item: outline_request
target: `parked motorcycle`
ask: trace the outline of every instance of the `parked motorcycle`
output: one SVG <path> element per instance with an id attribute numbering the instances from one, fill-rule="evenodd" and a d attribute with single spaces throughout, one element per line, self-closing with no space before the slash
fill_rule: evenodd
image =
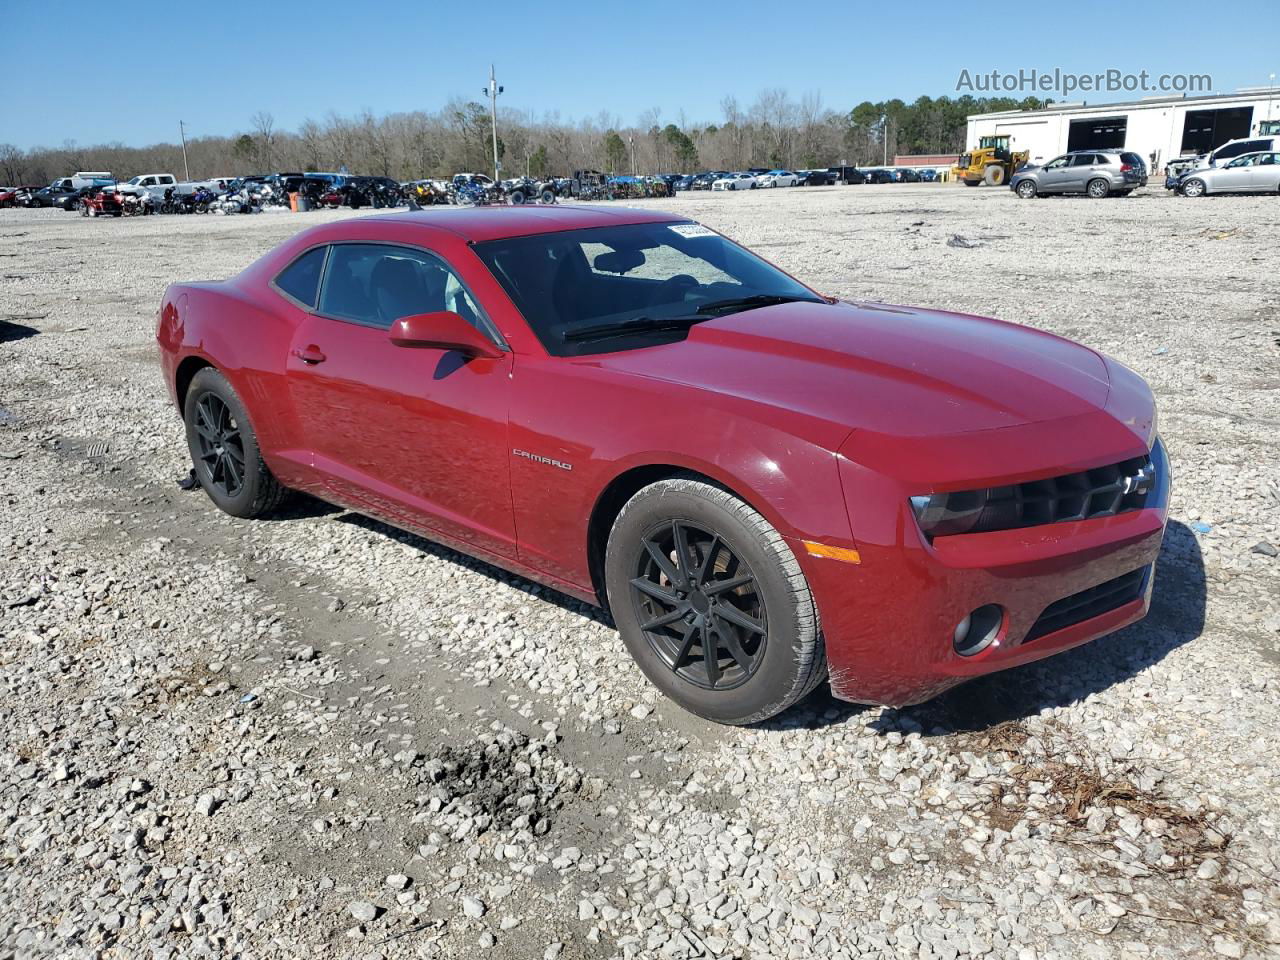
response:
<path id="1" fill-rule="evenodd" d="M 486 205 L 501 200 L 502 196 L 501 188 L 495 184 L 492 188 L 476 179 L 465 175 L 455 175 L 449 186 L 449 201 L 454 204 L 465 206 Z"/>
<path id="2" fill-rule="evenodd" d="M 207 213 L 217 199 L 217 195 L 211 190 L 204 186 L 199 186 L 191 196 L 191 201 L 192 211 L 196 213 Z"/>
<path id="3" fill-rule="evenodd" d="M 154 210 L 154 202 L 149 194 L 142 194 L 126 193 L 121 196 L 122 214 L 126 216 L 142 216 L 151 214 Z"/>

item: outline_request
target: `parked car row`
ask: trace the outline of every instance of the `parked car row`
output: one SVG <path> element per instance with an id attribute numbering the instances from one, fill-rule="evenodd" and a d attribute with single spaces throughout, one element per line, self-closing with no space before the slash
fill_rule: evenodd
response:
<path id="1" fill-rule="evenodd" d="M 862 169 L 852 166 L 835 166 L 822 169 L 778 169 L 767 170 L 754 168 L 743 171 L 711 171 L 674 178 L 674 191 L 712 190 L 717 191 L 803 186 L 850 185 L 876 183 L 931 182 L 941 179 L 938 171 L 933 169 L 918 170 L 906 167 Z"/>
<path id="2" fill-rule="evenodd" d="M 1030 164 L 1020 167 L 1009 180 L 1009 186 L 1018 197 L 1026 199 L 1055 194 L 1081 194 L 1097 199 L 1113 196 L 1125 196 L 1148 183 L 1148 168 L 1143 158 L 1135 152 L 1113 149 L 1090 149 L 1069 151 L 1043 164 Z M 1166 168 L 1164 187 L 1189 198 L 1224 193 L 1280 193 L 1280 136 L 1262 136 L 1231 141 L 1202 156 L 1170 161 Z"/>
<path id="3" fill-rule="evenodd" d="M 142 174 L 125 181 L 117 181 L 109 172 L 92 172 L 56 179 L 47 186 L 0 189 L 0 206 L 55 207 L 92 216 L 136 213 L 255 212 L 265 208 L 293 206 L 299 209 L 348 206 L 397 207 L 403 200 L 400 184 L 390 178 L 324 173 L 278 173 L 182 182 L 167 173 Z"/>

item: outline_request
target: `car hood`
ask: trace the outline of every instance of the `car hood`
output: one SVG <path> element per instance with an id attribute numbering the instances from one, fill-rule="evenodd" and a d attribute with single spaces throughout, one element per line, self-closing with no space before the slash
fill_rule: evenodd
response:
<path id="1" fill-rule="evenodd" d="M 613 372 L 667 381 L 768 407 L 812 421 L 805 433 L 837 446 L 854 429 L 901 437 L 924 437 L 997 429 L 1093 413 L 1106 405 L 1110 384 L 1107 364 L 1098 353 L 1054 335 L 997 320 L 944 312 L 876 304 L 833 303 L 793 303 L 745 311 L 698 324 L 682 342 L 589 358 Z"/>

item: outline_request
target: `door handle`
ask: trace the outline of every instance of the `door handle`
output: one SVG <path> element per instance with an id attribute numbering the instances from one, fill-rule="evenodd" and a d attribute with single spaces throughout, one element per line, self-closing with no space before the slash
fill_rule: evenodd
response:
<path id="1" fill-rule="evenodd" d="M 293 355 L 301 360 L 305 363 L 314 365 L 323 362 L 327 357 L 316 345 L 312 344 L 302 349 L 296 349 L 292 351 Z"/>

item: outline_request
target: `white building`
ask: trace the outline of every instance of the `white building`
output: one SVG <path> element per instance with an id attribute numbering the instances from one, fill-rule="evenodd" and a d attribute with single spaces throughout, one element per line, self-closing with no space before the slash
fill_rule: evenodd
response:
<path id="1" fill-rule="evenodd" d="M 1230 140 L 1270 131 L 1280 133 L 1269 125 L 1280 122 L 1280 88 L 1254 88 L 1227 95 L 1155 97 L 1129 102 L 1101 104 L 1071 103 L 1054 104 L 1042 110 L 1001 112 L 968 116 L 966 144 L 974 147 L 982 136 L 1009 134 L 1013 151 L 1030 150 L 1031 163 L 1042 163 L 1072 149 L 1126 149 L 1142 155 L 1154 172 L 1174 158 L 1204 153 Z"/>

